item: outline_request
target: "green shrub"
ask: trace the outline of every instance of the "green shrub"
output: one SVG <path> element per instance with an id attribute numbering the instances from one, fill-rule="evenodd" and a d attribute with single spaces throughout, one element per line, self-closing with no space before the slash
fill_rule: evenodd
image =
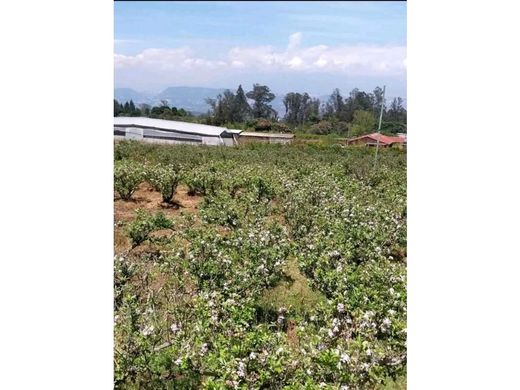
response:
<path id="1" fill-rule="evenodd" d="M 173 226 L 173 222 L 164 216 L 163 212 L 159 212 L 154 215 L 144 210 L 139 209 L 136 218 L 128 225 L 127 230 L 128 234 L 132 241 L 134 247 L 142 243 L 147 240 L 152 232 L 157 230 L 170 228 Z"/>
<path id="2" fill-rule="evenodd" d="M 145 171 L 141 164 L 125 161 L 115 162 L 114 171 L 114 186 L 115 190 L 123 200 L 129 200 L 139 185 L 145 179 Z"/>
<path id="3" fill-rule="evenodd" d="M 176 190 L 178 184 L 180 180 L 180 176 L 173 166 L 164 166 L 159 164 L 154 166 L 150 167 L 147 172 L 147 178 L 150 183 L 157 191 L 161 192 L 162 196 L 164 202 L 170 203 L 172 200 Z"/>

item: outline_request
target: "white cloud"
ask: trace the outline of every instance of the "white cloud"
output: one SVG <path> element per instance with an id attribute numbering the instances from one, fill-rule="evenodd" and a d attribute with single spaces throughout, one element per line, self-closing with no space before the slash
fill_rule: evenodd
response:
<path id="1" fill-rule="evenodd" d="M 404 76 L 406 72 L 406 46 L 367 45 L 330 47 L 323 45 L 308 47 L 301 47 L 302 34 L 298 32 L 289 36 L 289 46 L 285 49 L 277 49 L 271 46 L 233 47 L 223 58 L 216 60 L 197 55 L 188 47 L 170 48 L 153 48 L 147 49 L 136 55 L 128 55 L 114 54 L 117 81 L 119 72 L 126 81 L 133 77 L 154 77 L 158 82 L 161 78 L 179 82 L 189 80 L 207 81 L 246 72 L 268 75 L 273 75 L 285 72 L 296 74 L 317 73 L 326 74 L 346 74 L 350 76 Z"/>
<path id="2" fill-rule="evenodd" d="M 302 34 L 301 32 L 297 32 L 292 34 L 289 36 L 289 41 L 288 50 L 293 50 L 297 48 L 299 46 L 301 42 Z"/>

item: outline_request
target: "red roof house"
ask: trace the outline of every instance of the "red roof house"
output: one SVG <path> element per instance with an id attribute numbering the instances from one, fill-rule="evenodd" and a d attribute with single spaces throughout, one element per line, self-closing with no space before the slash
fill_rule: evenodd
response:
<path id="1" fill-rule="evenodd" d="M 392 137 L 377 133 L 372 133 L 353 138 L 347 140 L 347 145 L 355 145 L 376 146 L 379 138 L 379 145 L 382 147 L 388 147 L 393 145 L 406 146 L 406 136 L 400 136 Z"/>

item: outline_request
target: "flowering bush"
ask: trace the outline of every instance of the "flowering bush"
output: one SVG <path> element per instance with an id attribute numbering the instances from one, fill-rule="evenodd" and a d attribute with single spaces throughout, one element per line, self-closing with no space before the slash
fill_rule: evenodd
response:
<path id="1" fill-rule="evenodd" d="M 273 145 L 232 148 L 215 148 L 144 146 L 138 145 L 125 146 L 125 157 L 166 165 L 178 161 L 186 161 L 182 179 L 193 192 L 204 196 L 196 215 L 178 213 L 174 224 L 159 214 L 140 213 L 126 226 L 134 244 L 144 242 L 156 229 L 171 228 L 174 233 L 154 243 L 158 250 L 115 254 L 115 387 L 151 389 L 372 389 L 406 376 L 406 153 L 401 151 L 381 150 L 377 169 L 372 167 L 373 151 L 365 149 Z M 324 297 L 301 309 L 288 300 L 277 308 L 264 302 L 278 292 L 277 302 L 284 302 L 284 291 L 280 286 L 292 286 L 295 280 L 286 269 L 292 263 L 312 291 Z M 353 169 L 359 164 L 368 169 Z"/>
<path id="2" fill-rule="evenodd" d="M 148 239 L 150 234 L 151 233 L 156 230 L 170 228 L 173 226 L 173 222 L 166 218 L 163 213 L 159 212 L 154 215 L 144 210 L 138 210 L 136 218 L 127 226 L 128 234 L 132 241 L 133 246 L 139 245 Z"/>
<path id="3" fill-rule="evenodd" d="M 150 183 L 157 191 L 161 192 L 163 201 L 169 203 L 171 202 L 175 194 L 175 192 L 180 180 L 180 176 L 176 169 L 172 166 L 166 166 L 159 164 L 149 168 L 147 171 L 147 179 Z"/>
<path id="4" fill-rule="evenodd" d="M 124 160 L 122 161 L 116 161 L 114 168 L 114 187 L 122 199 L 129 200 L 139 185 L 145 179 L 145 170 L 141 164 Z"/>

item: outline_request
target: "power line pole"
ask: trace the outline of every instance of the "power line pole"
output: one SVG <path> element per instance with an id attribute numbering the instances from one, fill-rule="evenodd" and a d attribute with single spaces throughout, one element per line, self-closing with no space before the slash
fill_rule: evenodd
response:
<path id="1" fill-rule="evenodd" d="M 375 156 L 374 167 L 376 167 L 377 162 L 378 150 L 379 146 L 379 142 L 381 134 L 380 132 L 381 128 L 382 119 L 384 104 L 385 94 L 386 86 L 384 86 L 383 89 L 383 93 L 381 105 L 381 109 L 380 113 L 378 129 L 377 134 L 377 139 Z"/>

